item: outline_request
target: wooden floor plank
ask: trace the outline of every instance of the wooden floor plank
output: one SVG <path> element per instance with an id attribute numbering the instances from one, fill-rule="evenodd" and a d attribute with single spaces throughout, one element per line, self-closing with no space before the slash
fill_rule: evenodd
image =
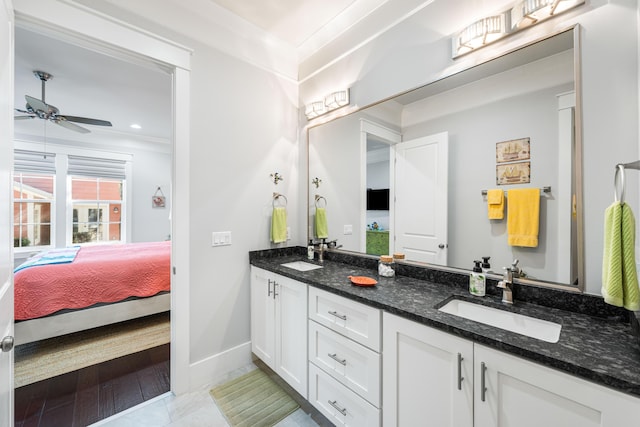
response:
<path id="1" fill-rule="evenodd" d="M 103 419 L 164 393 L 170 390 L 169 373 L 170 343 L 162 346 L 86 368 L 15 389 L 15 427 L 85 426 Z"/>

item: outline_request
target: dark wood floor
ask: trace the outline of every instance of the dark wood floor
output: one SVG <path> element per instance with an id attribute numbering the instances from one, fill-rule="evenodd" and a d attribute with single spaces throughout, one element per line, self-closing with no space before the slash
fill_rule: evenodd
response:
<path id="1" fill-rule="evenodd" d="M 120 412 L 166 392 L 170 390 L 169 375 L 170 344 L 161 346 L 85 368 L 15 389 L 15 427 L 65 427 L 86 426 Z"/>

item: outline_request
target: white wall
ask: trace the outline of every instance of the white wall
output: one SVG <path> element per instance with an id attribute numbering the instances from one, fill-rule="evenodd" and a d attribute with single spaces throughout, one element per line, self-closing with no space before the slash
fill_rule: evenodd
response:
<path id="1" fill-rule="evenodd" d="M 603 212 L 613 200 L 612 185 L 615 163 L 637 160 L 640 156 L 638 148 L 638 42 L 637 3 L 631 0 L 613 0 L 609 2 L 594 0 L 570 12 L 539 25 L 536 30 L 552 32 L 576 23 L 581 24 L 582 88 L 583 115 L 584 213 L 586 280 L 586 292 L 600 294 L 601 281 Z M 531 31 L 524 31 L 453 62 L 451 58 L 450 35 L 470 22 L 469 17 L 460 12 L 460 1 L 436 2 L 401 24 L 380 35 L 360 48 L 317 66 L 318 71 L 304 75 L 300 88 L 301 104 L 317 98 L 320 93 L 330 92 L 331 88 L 351 83 L 352 110 L 424 84 L 468 66 L 480 60 L 512 49 L 532 39 Z M 638 191 L 630 188 L 628 202 L 635 212 L 639 212 Z M 482 2 L 486 10 L 494 3 L 498 11 L 501 1 Z"/>

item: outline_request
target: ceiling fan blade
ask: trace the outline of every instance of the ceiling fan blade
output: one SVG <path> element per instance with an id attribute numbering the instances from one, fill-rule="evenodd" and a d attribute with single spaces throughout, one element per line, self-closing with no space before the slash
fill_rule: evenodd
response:
<path id="1" fill-rule="evenodd" d="M 33 119 L 37 116 L 14 116 L 14 120 L 22 120 Z"/>
<path id="2" fill-rule="evenodd" d="M 61 117 L 59 117 L 52 121 L 57 124 L 70 130 L 72 130 L 81 133 L 90 133 L 90 130 L 87 129 L 70 122 Z"/>
<path id="3" fill-rule="evenodd" d="M 28 107 L 31 107 L 35 111 L 41 111 L 47 114 L 57 114 L 59 111 L 55 106 L 47 104 L 40 100 L 27 95 L 24 96 L 27 101 Z"/>
<path id="4" fill-rule="evenodd" d="M 82 123 L 86 124 L 102 126 L 112 126 L 111 122 L 103 120 L 89 118 L 73 116 L 63 115 L 59 115 L 56 117 L 72 122 Z"/>

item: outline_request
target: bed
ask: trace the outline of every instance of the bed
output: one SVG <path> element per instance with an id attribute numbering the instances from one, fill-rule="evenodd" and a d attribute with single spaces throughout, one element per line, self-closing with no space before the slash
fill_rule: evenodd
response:
<path id="1" fill-rule="evenodd" d="M 170 310 L 170 262 L 171 242 L 160 242 L 98 245 L 59 249 L 43 252 L 31 258 L 14 270 L 15 315 L 15 344 L 23 344 Z"/>

